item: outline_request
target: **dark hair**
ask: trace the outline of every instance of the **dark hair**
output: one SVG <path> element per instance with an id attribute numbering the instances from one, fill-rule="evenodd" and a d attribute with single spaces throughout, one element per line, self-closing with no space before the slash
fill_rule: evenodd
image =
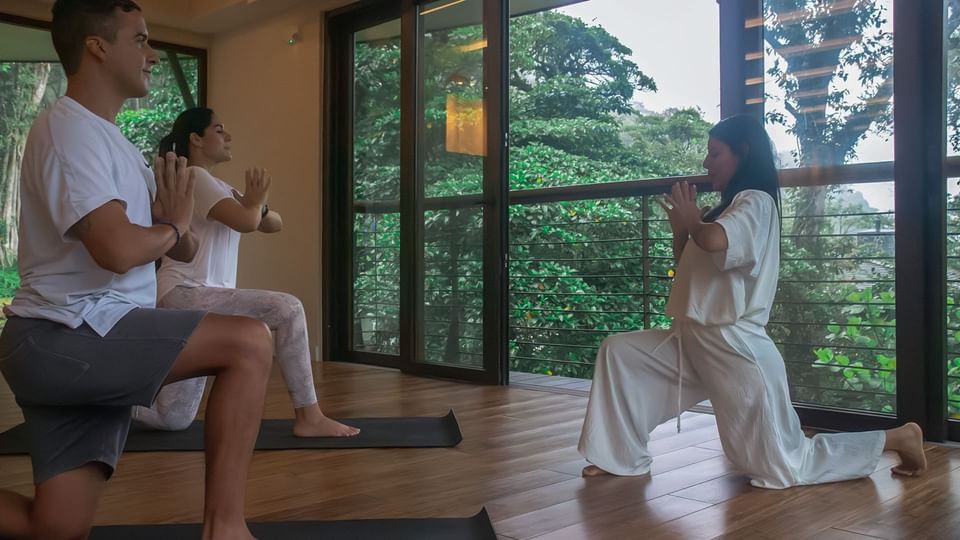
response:
<path id="1" fill-rule="evenodd" d="M 139 5 L 132 0 L 57 0 L 52 9 L 51 33 L 54 47 L 66 74 L 73 75 L 79 70 L 86 39 L 93 34 L 112 42 L 116 39 L 117 29 L 115 10 L 119 9 L 125 12 L 142 11 Z"/>
<path id="2" fill-rule="evenodd" d="M 171 133 L 162 138 L 159 145 L 159 155 L 163 156 L 168 152 L 173 151 L 179 156 L 189 159 L 190 135 L 195 133 L 202 137 L 205 131 L 211 124 L 214 112 L 212 109 L 199 107 L 189 109 L 181 113 L 174 122 Z"/>
<path id="3" fill-rule="evenodd" d="M 771 141 L 760 121 L 753 116 L 747 115 L 736 115 L 723 120 L 710 129 L 709 136 L 728 145 L 739 160 L 737 169 L 722 193 L 720 203 L 704 216 L 704 221 L 712 222 L 729 206 L 737 194 L 744 190 L 753 189 L 768 193 L 774 200 L 779 212 L 780 208 L 779 183 Z"/>

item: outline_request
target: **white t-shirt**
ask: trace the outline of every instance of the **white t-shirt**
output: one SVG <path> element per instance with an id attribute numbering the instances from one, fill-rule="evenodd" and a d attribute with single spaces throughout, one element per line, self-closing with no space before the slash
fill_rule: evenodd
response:
<path id="1" fill-rule="evenodd" d="M 125 138 L 117 126 L 99 117 L 71 98 L 63 97 L 40 115 L 33 124 L 26 143 L 20 179 L 21 212 L 19 227 L 19 264 L 21 285 L 7 311 L 17 316 L 45 319 L 76 328 L 85 322 L 102 337 L 128 312 L 139 307 L 151 308 L 155 305 L 156 284 L 153 264 L 141 265 L 120 276 L 98 266 L 84 245 L 67 231 L 88 213 L 113 200 L 122 202 L 131 223 L 147 227 L 152 226 L 150 185 L 154 185 L 153 175 L 137 148 Z"/>
<path id="2" fill-rule="evenodd" d="M 670 297 L 666 307 L 666 314 L 678 321 L 690 321 L 705 325 L 729 325 L 745 320 L 763 326 L 768 322 L 777 286 L 779 270 L 780 228 L 779 216 L 774 199 L 767 193 L 757 190 L 745 190 L 736 195 L 732 202 L 716 220 L 725 230 L 729 247 L 723 252 L 710 253 L 700 248 L 692 239 L 688 240 L 681 257 Z"/>
<path id="3" fill-rule="evenodd" d="M 210 210 L 221 200 L 233 198 L 231 185 L 213 176 L 205 169 L 198 167 L 192 167 L 195 177 L 195 211 L 191 224 L 191 230 L 196 237 L 199 245 L 198 250 L 192 262 L 186 263 L 164 257 L 157 278 L 157 298 L 160 299 L 176 286 L 235 288 L 236 280 L 240 233 L 209 217 Z"/>

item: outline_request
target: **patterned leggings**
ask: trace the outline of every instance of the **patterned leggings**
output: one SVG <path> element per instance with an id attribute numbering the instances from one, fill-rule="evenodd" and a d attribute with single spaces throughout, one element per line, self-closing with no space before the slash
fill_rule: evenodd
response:
<path id="1" fill-rule="evenodd" d="M 178 286 L 167 293 L 158 303 L 158 308 L 205 310 L 216 314 L 245 316 L 262 321 L 275 332 L 275 352 L 294 407 L 299 408 L 318 403 L 313 377 L 304 309 L 300 301 L 292 295 L 280 292 L 260 290 Z M 136 406 L 133 410 L 134 419 L 154 429 L 176 431 L 186 429 L 196 416 L 207 378 L 201 377 L 176 382 L 162 387 L 152 408 Z"/>

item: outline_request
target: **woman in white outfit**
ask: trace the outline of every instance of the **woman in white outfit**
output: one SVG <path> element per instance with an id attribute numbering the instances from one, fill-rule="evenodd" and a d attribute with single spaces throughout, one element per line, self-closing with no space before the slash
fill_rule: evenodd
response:
<path id="1" fill-rule="evenodd" d="M 211 173 L 213 167 L 232 158 L 230 145 L 232 138 L 211 109 L 195 108 L 183 112 L 175 122 L 172 132 L 160 143 L 160 156 L 170 151 L 187 158 L 195 179 L 195 214 L 191 230 L 198 239 L 199 249 L 193 261 L 185 263 L 163 257 L 158 275 L 157 307 L 173 309 L 198 309 L 226 315 L 242 315 L 257 319 L 268 325 L 275 332 L 275 351 L 295 412 L 294 435 L 306 437 L 356 435 L 359 430 L 327 418 L 320 409 L 314 384 L 305 315 L 301 302 L 294 296 L 281 292 L 235 288 L 240 233 L 260 232 L 273 233 L 281 229 L 282 222 L 279 214 L 266 207 L 271 180 L 262 169 L 247 170 L 245 191 L 242 195 Z M 174 383 L 163 387 L 151 408 L 135 407 L 133 414 L 136 421 L 159 430 L 182 430 L 189 426 L 197 413 L 205 385 L 205 377 Z"/>
<path id="2" fill-rule="evenodd" d="M 721 193 L 721 203 L 713 210 L 697 208 L 695 188 L 684 182 L 674 185 L 671 194 L 661 201 L 673 229 L 674 255 L 680 260 L 666 311 L 673 319 L 672 328 L 640 331 L 611 336 L 600 347 L 579 449 L 590 464 L 583 471 L 584 477 L 606 474 L 632 476 L 649 474 L 652 458 L 647 449 L 650 432 L 659 424 L 676 417 L 686 409 L 708 398 L 712 402 L 724 452 L 736 467 L 749 475 L 754 486 L 774 489 L 859 478 L 873 473 L 883 450 L 897 451 L 902 460 L 894 473 L 918 476 L 926 467 L 920 427 L 912 423 L 890 430 L 805 436 L 791 402 L 783 358 L 765 331 L 777 288 L 780 238 L 779 187 L 770 141 L 759 121 L 747 115 L 725 119 L 711 129 L 704 166 L 715 189 Z"/>

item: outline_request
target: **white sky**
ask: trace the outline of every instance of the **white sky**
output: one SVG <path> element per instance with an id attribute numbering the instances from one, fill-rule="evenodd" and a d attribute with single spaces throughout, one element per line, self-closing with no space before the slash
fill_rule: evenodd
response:
<path id="1" fill-rule="evenodd" d="M 708 121 L 715 122 L 719 120 L 719 10 L 716 0 L 590 0 L 562 8 L 556 11 L 580 18 L 590 24 L 600 25 L 633 51 L 633 59 L 643 72 L 654 79 L 658 87 L 657 93 L 646 92 L 635 94 L 634 99 L 650 109 L 658 112 L 670 107 L 687 107 L 695 105 L 700 107 Z"/>
<path id="2" fill-rule="evenodd" d="M 719 121 L 719 8 L 716 0 L 590 0 L 556 10 L 603 27 L 633 51 L 633 59 L 640 69 L 655 80 L 659 91 L 634 94 L 634 99 L 650 110 L 661 111 L 670 107 L 699 106 L 708 122 Z M 856 162 L 886 161 L 893 159 L 893 141 L 871 135 L 858 146 Z M 893 208 L 893 192 L 892 183 L 862 185 L 857 187 L 871 206 L 884 212 Z M 796 147 L 796 140 L 778 126 L 770 126 L 769 131 L 778 152 L 786 152 Z M 767 93 L 775 93 L 775 84 L 767 84 Z M 893 0 L 880 0 L 884 5 L 891 6 Z"/>

